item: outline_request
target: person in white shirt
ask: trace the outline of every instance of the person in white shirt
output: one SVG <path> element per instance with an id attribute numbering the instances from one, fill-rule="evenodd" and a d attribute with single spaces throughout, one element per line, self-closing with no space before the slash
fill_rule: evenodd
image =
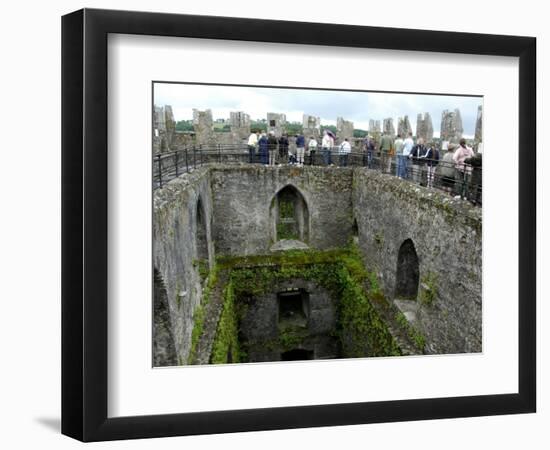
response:
<path id="1" fill-rule="evenodd" d="M 322 146 L 323 160 L 325 165 L 330 165 L 331 163 L 331 152 L 333 145 L 334 147 L 334 142 L 333 138 L 329 135 L 327 131 L 325 129 L 322 141 Z"/>
<path id="2" fill-rule="evenodd" d="M 308 144 L 307 151 L 309 158 L 309 165 L 313 165 L 313 163 L 317 148 L 318 144 L 317 140 L 312 136 L 311 136 L 309 141 Z"/>
<path id="3" fill-rule="evenodd" d="M 348 157 L 351 152 L 351 145 L 348 140 L 348 138 L 345 138 L 343 142 L 340 144 L 339 151 L 340 166 L 344 167 L 347 166 L 348 161 Z"/>
<path id="4" fill-rule="evenodd" d="M 404 175 L 400 178 L 408 178 L 408 173 L 409 157 L 412 150 L 414 146 L 414 142 L 412 138 L 412 133 L 410 132 L 409 131 L 408 135 L 403 144 L 403 148 L 402 152 L 403 158 L 404 163 L 402 168 L 403 174 Z"/>
<path id="5" fill-rule="evenodd" d="M 393 146 L 395 150 L 396 156 L 396 174 L 399 178 L 403 178 L 403 167 L 404 163 L 403 162 L 405 158 L 403 155 L 404 142 L 399 133 L 396 139 L 394 142 Z"/>
<path id="6" fill-rule="evenodd" d="M 249 162 L 250 163 L 255 163 L 256 161 L 256 147 L 258 143 L 259 133 L 257 132 L 252 132 L 249 137 L 248 140 Z"/>

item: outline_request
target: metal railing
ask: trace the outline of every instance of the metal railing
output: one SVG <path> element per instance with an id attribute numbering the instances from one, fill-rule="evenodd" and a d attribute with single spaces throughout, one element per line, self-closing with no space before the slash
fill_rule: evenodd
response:
<path id="1" fill-rule="evenodd" d="M 415 159 L 403 158 L 400 163 L 396 156 L 390 157 L 376 152 L 353 151 L 344 155 L 337 146 L 329 150 L 318 148 L 313 152 L 306 151 L 302 161 L 298 161 L 296 151 L 274 149 L 272 159 L 275 165 L 284 164 L 310 166 L 363 167 L 402 178 L 419 185 L 447 192 L 448 194 L 470 200 L 474 204 L 481 205 L 482 183 L 481 168 L 465 164 L 458 170 L 453 163 L 448 163 L 442 160 L 431 160 L 423 158 Z M 209 163 L 226 164 L 258 164 L 269 165 L 270 161 L 269 153 L 250 152 L 247 145 L 220 145 L 211 146 L 195 146 L 168 153 L 161 153 L 153 156 L 153 189 L 160 188 L 173 179 L 183 174 Z"/>

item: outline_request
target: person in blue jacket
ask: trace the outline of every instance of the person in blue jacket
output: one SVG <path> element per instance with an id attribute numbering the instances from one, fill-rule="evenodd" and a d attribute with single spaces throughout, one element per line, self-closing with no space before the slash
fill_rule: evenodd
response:
<path id="1" fill-rule="evenodd" d="M 268 143 L 268 139 L 266 133 L 262 132 L 261 136 L 258 142 L 259 150 L 259 159 L 261 164 L 263 164 L 268 165 L 269 161 Z"/>

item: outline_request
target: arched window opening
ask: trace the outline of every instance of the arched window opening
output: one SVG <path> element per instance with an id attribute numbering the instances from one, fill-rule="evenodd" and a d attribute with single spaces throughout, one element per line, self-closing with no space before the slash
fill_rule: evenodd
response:
<path id="1" fill-rule="evenodd" d="M 289 185 L 279 191 L 272 202 L 271 208 L 272 218 L 274 222 L 275 236 L 275 241 L 286 240 L 298 240 L 303 242 L 307 242 L 309 238 L 309 214 L 306 202 L 301 193 L 293 186 Z"/>
<path id="2" fill-rule="evenodd" d="M 397 262 L 396 285 L 395 294 L 396 298 L 416 300 L 418 294 L 419 280 L 419 262 L 413 241 L 410 238 L 404 241 L 399 250 Z"/>

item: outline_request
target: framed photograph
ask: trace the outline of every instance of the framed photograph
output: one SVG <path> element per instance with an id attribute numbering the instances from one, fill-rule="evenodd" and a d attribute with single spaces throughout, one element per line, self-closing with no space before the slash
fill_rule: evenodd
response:
<path id="1" fill-rule="evenodd" d="M 93 441 L 536 412 L 535 220 L 536 216 L 536 39 L 524 37 L 351 26 L 347 25 L 84 9 L 62 17 L 62 288 L 62 433 L 83 441 Z"/>

